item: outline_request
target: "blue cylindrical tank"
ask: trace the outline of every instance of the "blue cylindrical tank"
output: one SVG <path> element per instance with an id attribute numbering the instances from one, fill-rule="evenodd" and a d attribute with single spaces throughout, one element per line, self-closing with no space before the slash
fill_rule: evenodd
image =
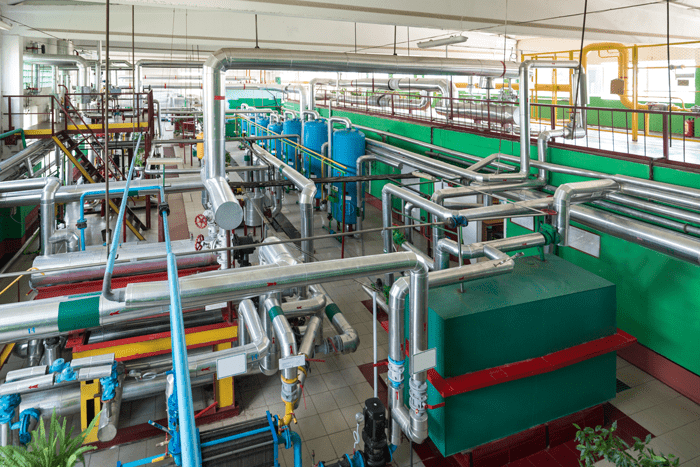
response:
<path id="1" fill-rule="evenodd" d="M 243 118 L 242 117 L 240 121 L 241 123 L 241 130 L 243 134 L 247 135 L 248 133 L 248 123 L 247 119 Z"/>
<path id="2" fill-rule="evenodd" d="M 251 117 L 249 121 L 248 120 L 246 125 L 247 129 L 247 133 L 246 131 L 247 136 L 254 136 L 255 134 L 255 128 L 256 128 L 254 124 L 256 121 L 256 117 Z"/>
<path id="3" fill-rule="evenodd" d="M 270 140 L 268 146 L 271 153 L 274 149 L 275 156 L 279 159 L 281 158 L 282 149 L 282 143 L 280 139 L 275 140 Z M 282 134 L 283 127 L 282 123 L 277 122 L 273 122 L 268 125 L 269 135 L 273 136 L 277 134 Z"/>
<path id="4" fill-rule="evenodd" d="M 262 116 L 257 118 L 256 123 L 260 126 L 256 126 L 256 130 L 255 135 L 258 136 L 267 136 L 267 131 L 262 128 L 267 128 L 270 122 L 270 118 L 266 116 Z M 260 140 L 256 143 L 264 148 L 268 148 L 267 140 Z"/>
<path id="5" fill-rule="evenodd" d="M 318 154 L 322 154 L 322 145 L 328 141 L 327 126 L 326 121 L 321 119 L 308 121 L 303 123 L 304 141 L 302 145 Z M 322 161 L 316 156 L 312 156 L 306 153 L 304 167 L 310 177 L 319 178 L 323 176 L 322 171 Z M 321 199 L 321 190 L 319 184 L 317 187 L 316 199 Z"/>
<path id="6" fill-rule="evenodd" d="M 365 134 L 355 129 L 334 130 L 332 138 L 332 160 L 346 167 L 342 172 L 336 168 L 331 171 L 331 176 L 355 176 L 357 159 L 365 154 Z M 358 196 L 355 182 L 346 183 L 345 190 L 345 224 L 355 224 L 357 216 L 357 206 Z M 332 202 L 331 209 L 331 214 L 337 221 L 343 222 L 342 197 L 343 183 L 334 183 L 334 194 L 338 199 Z"/>
<path id="7" fill-rule="evenodd" d="M 285 120 L 283 124 L 282 133 L 287 134 L 301 135 L 301 129 L 302 127 L 300 119 L 294 118 L 295 119 Z M 288 143 L 284 143 L 283 146 L 284 153 L 283 157 L 283 161 L 289 165 L 294 167 L 295 146 Z M 300 142 L 297 139 L 292 140 L 298 143 Z"/>

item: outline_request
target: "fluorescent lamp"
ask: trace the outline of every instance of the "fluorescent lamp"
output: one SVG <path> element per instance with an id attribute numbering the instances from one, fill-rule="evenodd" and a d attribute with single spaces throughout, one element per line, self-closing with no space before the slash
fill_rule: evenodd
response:
<path id="1" fill-rule="evenodd" d="M 8 31 L 12 29 L 13 25 L 10 23 L 5 22 L 1 20 L 0 21 L 0 30 L 6 30 Z"/>
<path id="2" fill-rule="evenodd" d="M 429 48 L 441 46 L 445 46 L 460 43 L 466 42 L 468 38 L 464 36 L 458 35 L 456 36 L 451 36 L 445 39 L 431 40 L 417 43 L 418 48 Z"/>

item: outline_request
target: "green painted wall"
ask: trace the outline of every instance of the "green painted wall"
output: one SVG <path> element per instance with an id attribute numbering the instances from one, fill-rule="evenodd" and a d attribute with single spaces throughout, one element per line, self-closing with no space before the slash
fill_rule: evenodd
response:
<path id="1" fill-rule="evenodd" d="M 569 248 L 560 249 L 560 256 L 616 284 L 617 294 L 618 326 L 638 338 L 639 342 L 696 374 L 700 374 L 700 360 L 695 357 L 700 354 L 700 318 L 696 311 L 700 306 L 700 268 L 660 254 L 649 249 L 622 241 L 608 235 L 594 232 L 601 235 L 601 258 L 594 258 Z M 648 167 L 642 164 L 556 148 L 550 148 L 551 162 L 613 174 L 621 174 L 648 179 Z M 499 140 L 472 134 L 440 129 L 433 129 L 433 142 L 438 145 L 483 157 L 498 151 Z M 349 112 L 334 111 L 334 115 L 350 117 L 354 123 L 406 136 L 426 142 L 430 142 L 430 128 L 426 126 Z M 700 189 L 700 174 L 658 167 L 654 169 L 654 180 Z M 553 174 L 550 182 L 557 185 L 571 181 L 582 181 L 581 177 Z M 518 142 L 502 141 L 501 152 L 508 154 L 518 154 L 519 146 Z M 508 231 L 509 236 L 526 233 L 525 230 L 509 222 Z M 422 154 L 425 149 L 389 140 L 389 142 Z M 372 182 L 371 194 L 379 197 L 383 183 Z M 367 133 L 368 138 L 379 139 L 375 134 Z M 537 154 L 534 145 L 530 154 Z M 325 114 L 328 110 L 318 109 Z"/>

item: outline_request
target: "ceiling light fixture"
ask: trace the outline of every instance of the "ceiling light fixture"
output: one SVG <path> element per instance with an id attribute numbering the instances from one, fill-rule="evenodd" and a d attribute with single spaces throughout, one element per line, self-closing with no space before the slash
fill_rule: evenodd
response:
<path id="1" fill-rule="evenodd" d="M 451 36 L 447 38 L 443 39 L 431 40 L 417 43 L 418 48 L 430 48 L 434 47 L 452 45 L 454 44 L 466 42 L 468 38 L 461 35 L 456 36 Z"/>

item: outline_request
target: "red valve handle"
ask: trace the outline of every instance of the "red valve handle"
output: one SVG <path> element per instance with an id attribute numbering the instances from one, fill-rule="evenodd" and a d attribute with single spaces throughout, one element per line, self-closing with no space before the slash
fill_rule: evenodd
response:
<path id="1" fill-rule="evenodd" d="M 202 214 L 198 214 L 195 218 L 195 224 L 198 228 L 203 229 L 207 227 L 208 223 L 207 218 Z"/>
<path id="2" fill-rule="evenodd" d="M 195 250 L 198 251 L 202 250 L 203 246 L 204 236 L 201 234 L 197 236 L 195 243 Z"/>

